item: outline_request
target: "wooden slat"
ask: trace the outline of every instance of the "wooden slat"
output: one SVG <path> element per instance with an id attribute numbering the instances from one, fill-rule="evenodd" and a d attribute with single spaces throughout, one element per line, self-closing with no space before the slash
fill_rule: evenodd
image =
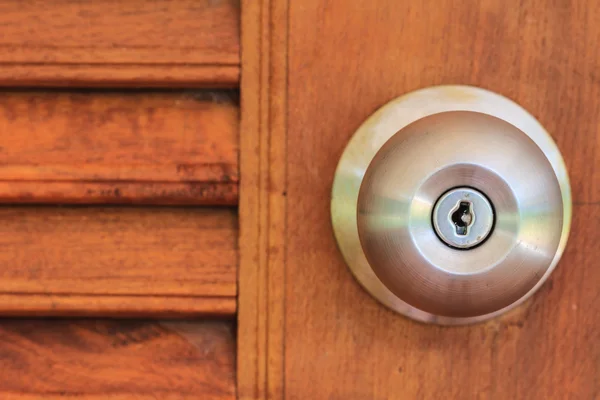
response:
<path id="1" fill-rule="evenodd" d="M 238 175 L 238 108 L 231 94 L 203 92 L 192 93 L 150 92 L 119 93 L 115 92 L 24 92 L 0 92 L 0 202 L 173 204 L 236 204 Z"/>
<path id="2" fill-rule="evenodd" d="M 58 294 L 12 294 L 0 294 L 0 315 L 6 317 L 38 317 L 42 316 L 63 317 L 96 316 L 109 316 L 113 318 L 134 318 L 145 317 L 177 319 L 198 316 L 214 316 L 233 315 L 236 311 L 236 296 L 218 297 L 204 296 L 200 294 L 196 296 L 120 295 L 80 295 Z"/>
<path id="3" fill-rule="evenodd" d="M 106 0 L 91 1 L 59 0 L 50 1 L 40 0 L 25 1 L 11 0 L 0 0 L 0 85 L 17 86 L 159 86 L 163 87 L 236 86 L 239 80 L 239 0 L 157 0 L 153 1 L 135 0 L 122 1 Z"/>
<path id="4" fill-rule="evenodd" d="M 237 218 L 234 210 L 202 208 L 134 208 L 72 207 L 0 207 L 0 315 L 46 315 L 175 316 L 205 314 L 233 314 L 235 310 L 237 259 Z"/>
<path id="5" fill-rule="evenodd" d="M 225 322 L 166 322 L 87 320 L 1 320 L 0 325 L 0 353 L 1 357 L 0 396 L 3 400 L 62 399 L 105 400 L 145 399 L 184 400 L 188 399 L 223 400 L 235 400 L 235 346 L 232 326 Z"/>

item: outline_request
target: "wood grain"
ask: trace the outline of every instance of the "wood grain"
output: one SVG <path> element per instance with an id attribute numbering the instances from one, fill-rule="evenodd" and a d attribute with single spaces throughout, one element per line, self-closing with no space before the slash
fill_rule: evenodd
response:
<path id="1" fill-rule="evenodd" d="M 243 2 L 242 68 L 244 76 L 241 89 L 241 105 L 242 111 L 240 146 L 240 168 L 244 176 L 240 183 L 240 202 L 239 206 L 240 232 L 237 370 L 238 398 L 242 400 L 259 399 L 280 399 L 283 395 L 283 358 L 284 338 L 282 329 L 284 320 L 283 291 L 286 233 L 285 213 L 286 201 L 285 185 L 286 173 L 286 138 L 284 128 L 286 121 L 286 75 L 285 65 L 287 42 L 286 30 L 287 6 L 284 2 L 247 0 Z"/>
<path id="2" fill-rule="evenodd" d="M 48 315 L 175 316 L 205 314 L 231 314 L 235 312 L 237 261 L 237 218 L 234 210 L 202 208 L 169 208 L 37 207 L 3 207 L 0 211 L 0 315 Z"/>
<path id="3" fill-rule="evenodd" d="M 261 132 L 242 140 L 242 152 L 253 150 L 252 157 L 241 163 L 241 173 L 264 178 L 259 189 L 241 188 L 240 210 L 241 240 L 247 240 L 243 233 L 255 229 L 260 239 L 241 245 L 239 350 L 256 349 L 238 359 L 241 397 L 247 399 L 591 399 L 600 398 L 600 299 L 598 295 L 600 216 L 600 78 L 600 25 L 600 7 L 592 0 L 546 2 L 534 0 L 460 2 L 452 1 L 345 0 L 290 2 L 283 0 L 262 1 L 262 7 L 244 8 L 244 36 L 250 30 L 271 45 L 261 46 L 259 57 L 243 56 L 242 121 L 261 125 Z M 339 253 L 331 230 L 329 208 L 331 185 L 337 161 L 353 132 L 372 112 L 391 99 L 420 87 L 447 83 L 478 85 L 512 98 L 537 117 L 557 141 L 568 165 L 574 196 L 574 220 L 567 252 L 549 281 L 531 300 L 510 314 L 486 323 L 467 327 L 447 328 L 418 324 L 385 309 L 357 285 Z M 259 78 L 260 105 L 246 107 L 244 90 L 255 87 L 244 80 Z M 284 142 L 285 162 L 280 159 L 280 142 Z M 288 200 L 279 203 L 279 192 Z M 282 179 L 274 171 L 286 171 Z"/>
<path id="4" fill-rule="evenodd" d="M 158 0 L 154 1 L 132 0 L 125 2 L 106 0 L 87 2 L 72 0 L 58 0 L 50 2 L 39 0 L 24 1 L 2 0 L 0 4 L 0 86 L 108 86 L 195 87 L 205 86 L 236 87 L 239 81 L 239 0 Z"/>
<path id="5" fill-rule="evenodd" d="M 206 296 L 201 293 L 195 296 L 129 295 L 115 295 L 111 294 L 103 295 L 40 294 L 18 293 L 10 293 L 8 294 L 0 294 L 0 314 L 4 317 L 72 317 L 89 316 L 119 318 L 140 318 L 144 317 L 177 319 L 201 316 L 227 316 L 236 314 L 236 296 Z"/>
<path id="6" fill-rule="evenodd" d="M 0 368 L 0 398 L 10 400 L 51 399 L 83 399 L 88 400 L 111 399 L 198 399 L 235 400 L 235 353 L 233 330 L 228 322 L 170 322 L 83 320 L 43 320 L 0 320 L 0 353 L 2 360 Z"/>
<path id="7" fill-rule="evenodd" d="M 194 92 L 188 93 L 160 92 L 61 92 L 8 91 L 0 94 L 0 202 L 60 203 L 191 204 L 221 204 L 232 205 L 237 203 L 239 113 L 234 94 L 226 92 Z"/>

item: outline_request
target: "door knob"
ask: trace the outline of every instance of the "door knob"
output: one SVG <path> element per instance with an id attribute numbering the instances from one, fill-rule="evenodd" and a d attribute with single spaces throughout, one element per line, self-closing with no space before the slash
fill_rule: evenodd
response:
<path id="1" fill-rule="evenodd" d="M 438 86 L 413 92 L 392 101 L 377 111 L 360 126 L 348 144 L 339 162 L 333 183 L 331 209 L 334 232 L 341 252 L 356 278 L 369 293 L 391 309 L 419 321 L 443 324 L 463 324 L 481 321 L 507 311 L 524 301 L 542 285 L 559 261 L 567 242 L 571 218 L 571 196 L 567 172 L 558 148 L 540 123 L 519 105 L 504 97 L 483 89 L 467 86 Z"/>

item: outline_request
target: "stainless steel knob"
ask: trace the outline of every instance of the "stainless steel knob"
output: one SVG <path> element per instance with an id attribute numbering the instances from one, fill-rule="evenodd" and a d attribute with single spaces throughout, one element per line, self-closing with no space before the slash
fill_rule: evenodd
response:
<path id="1" fill-rule="evenodd" d="M 460 324 L 480 321 L 499 314 L 521 303 L 545 281 L 559 260 L 567 241 L 571 216 L 570 188 L 564 163 L 555 144 L 540 124 L 522 108 L 506 98 L 482 89 L 465 86 L 440 86 L 421 90 L 396 99 L 372 115 L 357 131 L 340 159 L 333 186 L 331 211 L 334 230 L 341 251 L 356 278 L 374 296 L 390 308 L 417 320 L 445 324 Z"/>

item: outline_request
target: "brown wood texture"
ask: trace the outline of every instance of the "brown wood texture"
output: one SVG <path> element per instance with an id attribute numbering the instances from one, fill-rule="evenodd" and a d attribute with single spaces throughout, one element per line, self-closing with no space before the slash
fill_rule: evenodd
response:
<path id="1" fill-rule="evenodd" d="M 244 76 L 241 89 L 241 106 L 240 169 L 243 174 L 240 184 L 239 222 L 240 226 L 237 371 L 238 398 L 242 400 L 267 399 L 279 399 L 283 397 L 284 372 L 283 367 L 283 354 L 284 338 L 282 328 L 284 316 L 284 272 L 286 233 L 285 209 L 286 205 L 285 181 L 286 173 L 286 137 L 284 128 L 286 121 L 286 82 L 287 4 L 283 2 L 245 0 L 242 4 L 242 67 Z"/>
<path id="2" fill-rule="evenodd" d="M 232 314 L 236 312 L 237 236 L 237 216 L 235 210 L 203 208 L 141 208 L 20 206 L 0 208 L 0 315 L 80 315 L 177 317 L 193 315 Z"/>
<path id="3" fill-rule="evenodd" d="M 172 322 L 81 320 L 1 320 L 0 325 L 0 398 L 8 400 L 57 399 L 82 399 L 89 400 L 112 399 L 155 399 L 176 400 L 184 399 L 235 400 L 235 345 L 232 326 L 226 322 Z"/>
<path id="4" fill-rule="evenodd" d="M 453 0 L 434 1 L 360 0 L 307 1 L 267 0 L 243 3 L 242 30 L 242 122 L 240 222 L 241 226 L 238 370 L 240 399 L 595 399 L 600 397 L 600 303 L 597 287 L 600 276 L 600 227 L 600 46 L 600 6 L 593 0 L 546 2 L 534 0 L 460 2 Z M 452 83 L 481 86 L 514 99 L 538 118 L 556 140 L 568 165 L 574 197 L 574 217 L 568 250 L 550 279 L 532 299 L 510 314 L 482 324 L 463 327 L 436 327 L 412 322 L 382 307 L 357 285 L 338 252 L 330 225 L 329 205 L 331 185 L 337 161 L 353 132 L 369 115 L 386 102 L 409 91 L 431 85 Z"/>
<path id="5" fill-rule="evenodd" d="M 9 91 L 0 94 L 0 203 L 82 203 L 235 205 L 238 197 L 238 158 L 239 112 L 235 93 L 223 92 L 78 92 L 53 92 Z"/>
<path id="6" fill-rule="evenodd" d="M 236 87 L 239 81 L 239 23 L 240 13 L 239 0 L 158 0 L 154 1 L 134 0 L 123 1 L 105 0 L 93 1 L 59 0 L 52 1 L 36 0 L 29 1 L 1 0 L 0 5 L 0 86 L 103 86 L 198 87 L 202 86 Z"/>

